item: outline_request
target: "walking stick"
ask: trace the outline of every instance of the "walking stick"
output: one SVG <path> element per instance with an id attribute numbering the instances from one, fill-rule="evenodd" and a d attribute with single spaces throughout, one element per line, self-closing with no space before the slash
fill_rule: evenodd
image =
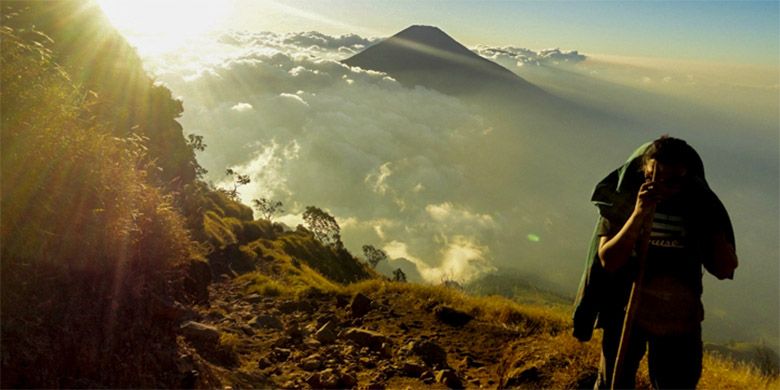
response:
<path id="1" fill-rule="evenodd" d="M 644 277 L 645 266 L 651 231 L 652 231 L 652 223 L 655 211 L 655 205 L 654 205 L 643 227 L 639 242 L 640 246 L 637 258 L 638 262 L 638 275 L 634 282 L 633 282 L 625 315 L 618 349 L 611 380 L 611 389 L 615 390 L 615 385 L 622 374 L 633 324 L 640 301 L 640 293 Z M 656 175 L 656 165 L 654 160 L 652 160 L 652 166 L 653 174 L 651 179 L 654 183 Z"/>

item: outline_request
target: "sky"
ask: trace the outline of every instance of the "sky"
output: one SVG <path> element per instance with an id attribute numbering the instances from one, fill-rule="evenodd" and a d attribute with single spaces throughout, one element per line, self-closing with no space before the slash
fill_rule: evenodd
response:
<path id="1" fill-rule="evenodd" d="M 282 32 L 315 30 L 333 35 L 349 33 L 371 36 L 388 36 L 412 24 L 435 25 L 456 36 L 465 44 L 523 45 L 539 49 L 553 47 L 575 47 L 587 53 L 660 57 L 708 61 L 733 61 L 745 63 L 777 64 L 780 56 L 777 37 L 780 32 L 780 12 L 777 1 L 758 2 L 750 1 L 577 1 L 371 1 L 334 0 L 330 1 L 270 1 L 236 0 L 228 17 L 230 25 L 240 29 Z"/>
<path id="2" fill-rule="evenodd" d="M 162 31 L 176 27 L 180 37 L 192 32 L 215 28 L 254 31 L 290 32 L 317 31 L 331 35 L 354 34 L 371 37 L 387 37 L 413 24 L 436 25 L 456 37 L 464 44 L 517 45 L 538 49 L 558 47 L 578 48 L 582 53 L 678 59 L 778 66 L 780 59 L 780 2 L 774 1 L 441 1 L 286 0 L 162 1 L 141 0 L 132 2 L 116 0 L 99 0 L 116 24 L 125 30 Z M 180 28 L 182 24 L 189 24 L 187 29 Z"/>
<path id="3" fill-rule="evenodd" d="M 737 339 L 764 339 L 780 347 L 780 206 L 780 73 L 778 69 L 778 3 L 646 2 L 353 2 L 189 1 L 185 3 L 101 1 L 112 23 L 138 48 L 148 70 L 184 102 L 184 133 L 203 135 L 207 148 L 197 159 L 209 172 L 206 179 L 218 186 L 230 186 L 223 174 L 226 168 L 251 175 L 252 182 L 240 190 L 246 204 L 261 196 L 284 201 L 286 214 L 277 218 L 292 227 L 302 222 L 300 215 L 307 204 L 325 208 L 338 219 L 346 247 L 358 255 L 364 243 L 387 250 L 394 267 L 407 266 L 406 274 L 434 284 L 448 278 L 463 282 L 507 266 L 536 275 L 574 295 L 596 212 L 588 200 L 594 184 L 619 164 L 637 146 L 666 132 L 690 141 L 703 157 L 710 182 L 732 215 L 742 264 L 733 283 L 705 279 L 705 306 L 712 321 L 705 323 L 705 335 Z M 514 101 L 485 110 L 480 104 L 424 88 L 408 88 L 382 72 L 347 67 L 339 61 L 412 24 L 436 25 L 466 46 L 542 88 L 588 110 L 575 120 L 520 114 Z M 559 46 L 561 53 L 541 50 Z M 744 323 L 761 324 L 745 330 Z"/>

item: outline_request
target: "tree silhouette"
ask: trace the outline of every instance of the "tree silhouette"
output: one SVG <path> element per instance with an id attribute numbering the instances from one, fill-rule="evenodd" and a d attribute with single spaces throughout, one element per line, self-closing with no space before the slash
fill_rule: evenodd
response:
<path id="1" fill-rule="evenodd" d="M 282 213 L 284 211 L 282 208 L 284 204 L 280 201 L 273 201 L 264 197 L 259 199 L 253 199 L 253 207 L 260 212 L 264 219 L 271 221 L 273 216 L 278 213 Z"/>
<path id="2" fill-rule="evenodd" d="M 371 245 L 363 245 L 362 249 L 365 257 L 367 261 L 371 266 L 374 270 L 380 261 L 387 259 L 387 255 L 382 249 L 378 249 Z"/>
<path id="3" fill-rule="evenodd" d="M 232 189 L 219 189 L 226 194 L 232 199 L 237 201 L 239 193 L 238 192 L 238 188 L 251 182 L 249 175 L 244 175 L 237 172 L 230 168 L 226 169 L 226 175 L 231 177 L 235 177 Z"/>
<path id="4" fill-rule="evenodd" d="M 303 218 L 307 227 L 321 243 L 338 248 L 343 246 L 340 236 L 340 228 L 334 217 L 328 213 L 314 206 L 308 206 L 303 214 Z"/>
<path id="5" fill-rule="evenodd" d="M 399 282 L 406 282 L 407 280 L 406 274 L 403 272 L 401 268 L 399 268 L 393 271 L 393 280 Z"/>

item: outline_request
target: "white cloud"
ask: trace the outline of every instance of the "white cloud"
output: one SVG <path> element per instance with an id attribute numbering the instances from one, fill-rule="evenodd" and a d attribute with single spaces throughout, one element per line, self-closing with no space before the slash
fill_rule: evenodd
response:
<path id="1" fill-rule="evenodd" d="M 498 63 L 512 70 L 521 67 L 529 65 L 538 66 L 552 65 L 575 64 L 584 61 L 587 57 L 576 50 L 562 51 L 558 48 L 536 51 L 528 49 L 509 46 L 501 47 L 495 47 L 479 45 L 472 50 L 482 56 Z"/>
<path id="2" fill-rule="evenodd" d="M 238 112 L 244 112 L 249 111 L 253 109 L 253 108 L 252 104 L 240 102 L 230 108 L 232 110 Z"/>
<path id="3" fill-rule="evenodd" d="M 486 257 L 488 251 L 487 247 L 479 245 L 473 237 L 455 236 L 451 239 L 444 238 L 445 242 L 439 256 L 438 266 L 432 266 L 427 262 L 410 253 L 409 249 L 406 243 L 395 241 L 386 244 L 383 248 L 390 258 L 397 259 L 405 259 L 411 261 L 416 267 L 418 272 L 427 283 L 438 284 L 448 280 L 452 280 L 465 283 L 483 274 L 497 270 Z"/>
<path id="4" fill-rule="evenodd" d="M 446 202 L 439 204 L 430 204 L 426 206 L 425 210 L 433 220 L 447 226 L 454 226 L 463 225 L 476 226 L 480 228 L 492 228 L 496 227 L 495 221 L 490 215 L 473 213 L 466 209 L 454 206 L 451 202 Z"/>

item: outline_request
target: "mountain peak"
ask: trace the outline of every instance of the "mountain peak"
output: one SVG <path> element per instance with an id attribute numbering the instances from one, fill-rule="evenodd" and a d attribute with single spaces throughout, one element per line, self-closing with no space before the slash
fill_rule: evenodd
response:
<path id="1" fill-rule="evenodd" d="M 412 25 L 389 38 L 388 41 L 401 41 L 414 44 L 427 46 L 429 48 L 462 54 L 470 57 L 475 56 L 470 50 L 458 42 L 453 38 L 437 27 L 424 25 Z"/>
<path id="2" fill-rule="evenodd" d="M 408 86 L 420 85 L 451 94 L 469 94 L 498 84 L 518 90 L 532 91 L 537 92 L 539 89 L 505 68 L 476 54 L 437 27 L 424 25 L 413 25 L 343 61 L 347 65 L 385 72 Z"/>

